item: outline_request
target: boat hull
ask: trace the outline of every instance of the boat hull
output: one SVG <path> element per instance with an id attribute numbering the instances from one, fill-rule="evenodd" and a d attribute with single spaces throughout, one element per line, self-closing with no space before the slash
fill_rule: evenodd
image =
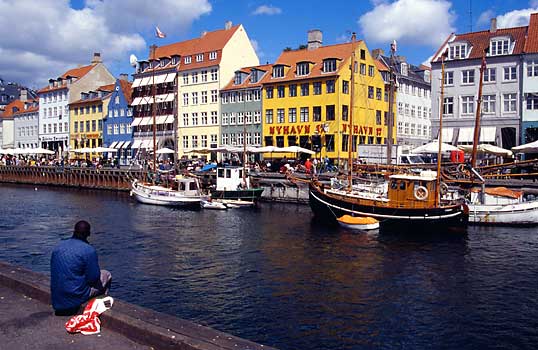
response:
<path id="1" fill-rule="evenodd" d="M 186 196 L 170 191 L 165 191 L 160 195 L 157 191 L 153 190 L 148 186 L 146 186 L 135 181 L 132 186 L 131 195 L 139 202 L 145 204 L 176 207 L 179 207 L 193 209 L 200 209 L 202 199 L 202 196 Z"/>
<path id="2" fill-rule="evenodd" d="M 356 230 L 371 230 L 378 229 L 379 227 L 379 222 L 370 224 L 350 224 L 339 222 L 338 222 L 340 226 L 347 229 Z"/>
<path id="3" fill-rule="evenodd" d="M 255 202 L 259 200 L 264 190 L 263 188 L 251 188 L 253 189 L 239 190 L 215 190 L 211 191 L 211 197 L 215 199 L 226 199 L 248 201 Z"/>
<path id="4" fill-rule="evenodd" d="M 439 224 L 450 226 L 457 226 L 466 225 L 467 221 L 466 209 L 464 205 L 453 205 L 434 208 L 407 208 L 379 207 L 368 205 L 363 205 L 352 202 L 334 198 L 319 190 L 314 186 L 310 184 L 309 191 L 309 204 L 316 218 L 332 223 L 337 222 L 337 218 L 344 215 L 361 216 L 368 216 L 377 219 L 381 225 L 404 223 L 424 225 Z"/>
<path id="5" fill-rule="evenodd" d="M 533 201 L 529 202 L 501 205 L 491 205 L 469 204 L 469 222 L 474 224 L 493 225 L 538 225 L 538 201 Z"/>

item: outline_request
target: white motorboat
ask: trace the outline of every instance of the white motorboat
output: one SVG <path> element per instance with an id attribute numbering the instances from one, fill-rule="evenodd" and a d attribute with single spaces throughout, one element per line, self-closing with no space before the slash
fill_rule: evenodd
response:
<path id="1" fill-rule="evenodd" d="M 203 209 L 222 210 L 227 210 L 228 208 L 225 204 L 217 201 L 213 201 L 205 200 L 201 202 L 201 205 Z"/>
<path id="2" fill-rule="evenodd" d="M 483 202 L 479 199 L 482 194 L 480 190 L 475 190 L 471 191 L 471 198 L 468 204 L 469 210 L 469 222 L 477 224 L 532 225 L 538 225 L 538 200 L 525 201 L 523 195 L 523 191 L 514 191 L 500 186 L 495 188 L 486 188 Z"/>
<path id="3" fill-rule="evenodd" d="M 181 207 L 188 208 L 200 208 L 201 201 L 206 199 L 206 196 L 202 194 L 198 180 L 199 179 L 188 177 L 176 177 L 174 181 L 178 188 L 172 188 L 154 184 L 141 182 L 138 180 L 133 180 L 131 194 L 140 202 L 146 204 Z"/>

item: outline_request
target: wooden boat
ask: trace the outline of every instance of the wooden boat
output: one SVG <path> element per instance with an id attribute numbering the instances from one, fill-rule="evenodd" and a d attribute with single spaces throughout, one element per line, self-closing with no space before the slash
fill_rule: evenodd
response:
<path id="1" fill-rule="evenodd" d="M 243 167 L 233 166 L 217 168 L 216 188 L 210 191 L 212 198 L 222 200 L 235 200 L 253 202 L 257 202 L 261 196 L 263 188 L 252 187 L 249 176 L 245 172 L 247 171 Z"/>
<path id="2" fill-rule="evenodd" d="M 146 204 L 169 206 L 188 208 L 199 209 L 202 200 L 206 199 L 206 196 L 202 194 L 197 178 L 175 176 L 174 182 L 177 188 L 172 188 L 154 184 L 141 182 L 138 180 L 134 180 L 132 184 L 131 195 L 135 197 L 140 202 Z"/>
<path id="3" fill-rule="evenodd" d="M 348 215 L 344 215 L 337 219 L 339 225 L 345 228 L 356 230 L 371 230 L 379 228 L 379 221 L 371 217 L 356 217 Z"/>

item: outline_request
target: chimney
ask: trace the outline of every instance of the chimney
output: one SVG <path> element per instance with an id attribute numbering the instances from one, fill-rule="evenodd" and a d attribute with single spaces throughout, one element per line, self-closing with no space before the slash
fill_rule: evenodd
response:
<path id="1" fill-rule="evenodd" d="M 373 49 L 371 55 L 372 53 L 372 57 L 377 59 L 378 58 L 383 55 L 384 55 L 384 50 L 380 48 L 375 48 L 377 49 Z"/>
<path id="2" fill-rule="evenodd" d="M 124 73 L 121 73 L 119 76 L 119 80 L 128 81 L 128 74 Z"/>
<path id="3" fill-rule="evenodd" d="M 20 101 L 25 102 L 28 100 L 28 91 L 25 89 L 21 89 L 20 92 Z"/>
<path id="4" fill-rule="evenodd" d="M 205 35 L 207 34 L 207 31 L 205 30 L 201 32 L 201 36 L 202 38 L 206 36 Z M 228 29 L 230 28 L 225 28 Z"/>
<path id="5" fill-rule="evenodd" d="M 226 21 L 225 24 L 225 29 L 228 30 L 232 28 L 232 21 Z"/>
<path id="6" fill-rule="evenodd" d="M 92 64 L 102 63 L 101 54 L 99 52 L 95 52 L 93 55 L 93 57 L 91 61 L 91 65 Z"/>
<path id="7" fill-rule="evenodd" d="M 497 20 L 496 18 L 492 18 L 491 20 L 490 27 L 490 33 L 495 33 L 497 30 Z"/>
<path id="8" fill-rule="evenodd" d="M 307 46 L 308 50 L 313 50 L 318 48 L 322 46 L 322 31 L 317 29 L 313 29 L 308 31 L 308 35 L 307 36 L 308 40 L 308 44 Z"/>

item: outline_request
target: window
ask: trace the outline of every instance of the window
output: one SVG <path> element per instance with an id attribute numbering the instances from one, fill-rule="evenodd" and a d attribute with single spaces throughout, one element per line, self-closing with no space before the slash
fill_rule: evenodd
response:
<path id="1" fill-rule="evenodd" d="M 259 101 L 261 98 L 261 90 L 254 90 L 253 93 L 253 100 L 255 101 Z"/>
<path id="2" fill-rule="evenodd" d="M 211 124 L 216 125 L 218 124 L 218 115 L 217 111 L 212 111 L 211 114 Z"/>
<path id="3" fill-rule="evenodd" d="M 445 71 L 444 84 L 445 85 L 453 85 L 454 81 L 453 82 L 454 72 L 452 71 L 447 71 L 446 73 Z"/>
<path id="4" fill-rule="evenodd" d="M 211 60 L 215 60 L 217 57 L 217 52 L 215 51 L 211 52 L 210 51 L 209 58 Z"/>
<path id="5" fill-rule="evenodd" d="M 321 106 L 314 106 L 313 109 L 313 120 L 314 122 L 318 122 L 321 121 Z"/>
<path id="6" fill-rule="evenodd" d="M 527 63 L 527 76 L 530 77 L 538 77 L 538 61 L 531 61 Z"/>
<path id="7" fill-rule="evenodd" d="M 244 119 L 244 113 L 242 112 L 238 112 L 237 115 L 237 125 L 243 125 L 245 120 Z"/>
<path id="8" fill-rule="evenodd" d="M 218 79 L 218 69 L 214 68 L 212 69 L 211 70 L 211 80 L 213 81 L 217 81 Z"/>
<path id="9" fill-rule="evenodd" d="M 326 134 L 325 136 L 326 144 L 326 151 L 329 152 L 334 152 L 335 148 L 334 141 L 334 135 L 330 134 Z"/>
<path id="10" fill-rule="evenodd" d="M 314 82 L 313 85 L 313 95 L 320 95 L 322 93 L 321 82 Z"/>
<path id="11" fill-rule="evenodd" d="M 184 58 L 184 63 L 186 64 L 190 64 L 191 62 L 191 58 L 192 57 L 188 56 Z"/>
<path id="12" fill-rule="evenodd" d="M 110 135 L 112 134 L 112 125 L 110 124 L 108 125 L 107 126 L 107 134 Z M 77 130 L 78 123 L 75 122 L 74 126 L 75 128 L 75 132 L 79 132 Z"/>
<path id="13" fill-rule="evenodd" d="M 308 96 L 309 94 L 309 85 L 308 83 L 304 83 L 302 84 L 301 85 L 301 96 Z"/>
<path id="14" fill-rule="evenodd" d="M 347 121 L 349 116 L 349 106 L 347 105 L 342 105 L 342 119 L 343 121 Z"/>
<path id="15" fill-rule="evenodd" d="M 462 104 L 462 114 L 466 114 L 466 115 L 475 113 L 474 112 L 474 96 L 464 96 L 461 98 Z"/>
<path id="16" fill-rule="evenodd" d="M 516 112 L 516 93 L 509 93 L 503 95 L 504 103 L 503 102 L 504 108 L 504 112 Z"/>
<path id="17" fill-rule="evenodd" d="M 277 87 L 277 97 L 280 98 L 284 98 L 285 96 L 285 87 L 281 85 Z"/>
<path id="18" fill-rule="evenodd" d="M 266 118 L 265 123 L 268 124 L 272 124 L 273 122 L 273 110 L 271 109 L 267 109 L 265 115 L 266 113 Z"/>
<path id="19" fill-rule="evenodd" d="M 408 116 L 410 115 L 410 106 L 407 102 L 405 105 L 405 115 Z"/>
<path id="20" fill-rule="evenodd" d="M 276 136 L 276 146 L 279 147 L 284 147 L 284 136 Z"/>
<path id="21" fill-rule="evenodd" d="M 446 97 L 445 99 L 444 97 L 443 110 L 443 114 L 446 115 L 452 115 L 454 111 L 453 109 L 454 105 L 454 98 L 452 97 Z"/>
<path id="22" fill-rule="evenodd" d="M 227 125 L 228 123 L 228 113 L 222 113 L 222 125 Z"/>
<path id="23" fill-rule="evenodd" d="M 278 65 L 280 66 L 274 66 L 273 68 L 272 77 L 275 78 L 280 78 L 284 77 L 284 66 Z"/>
<path id="24" fill-rule="evenodd" d="M 415 118 L 416 114 L 416 107 L 415 105 L 411 105 L 411 117 L 414 118 Z"/>
<path id="25" fill-rule="evenodd" d="M 188 113 L 183 113 L 183 126 L 188 126 L 189 124 L 189 118 Z"/>
<path id="26" fill-rule="evenodd" d="M 192 100 L 192 104 L 194 105 L 198 104 L 198 92 L 192 92 L 191 94 Z"/>
<path id="27" fill-rule="evenodd" d="M 323 72 L 327 73 L 331 72 L 335 72 L 337 68 L 336 59 L 325 59 L 323 62 Z"/>
<path id="28" fill-rule="evenodd" d="M 374 75 L 374 66 L 370 65 L 368 67 L 368 75 L 371 77 L 375 76 Z"/>
<path id="29" fill-rule="evenodd" d="M 382 100 L 382 89 L 380 88 L 376 88 L 376 99 L 378 100 Z"/>
<path id="30" fill-rule="evenodd" d="M 201 112 L 201 125 L 208 125 L 208 119 L 207 112 Z"/>
<path id="31" fill-rule="evenodd" d="M 496 68 L 487 68 L 484 72 L 483 81 L 486 82 L 495 82 L 496 80 Z"/>
<path id="32" fill-rule="evenodd" d="M 201 147 L 206 148 L 208 145 L 207 135 L 202 135 L 201 138 Z"/>
<path id="33" fill-rule="evenodd" d="M 198 74 L 197 72 L 193 72 L 192 75 L 192 83 L 198 83 Z"/>
<path id="34" fill-rule="evenodd" d="M 245 115 L 245 123 L 247 124 L 251 124 L 252 122 L 252 113 L 251 111 L 247 111 Z"/>
<path id="35" fill-rule="evenodd" d="M 222 134 L 222 144 L 224 145 L 228 145 L 228 134 Z"/>
<path id="36" fill-rule="evenodd" d="M 289 108 L 288 113 L 288 122 L 291 123 L 296 123 L 297 121 L 296 108 Z"/>
<path id="37" fill-rule="evenodd" d="M 326 108 L 326 120 L 329 121 L 335 120 L 335 105 L 327 105 Z"/>
<path id="38" fill-rule="evenodd" d="M 244 100 L 244 93 L 240 91 L 239 92 L 235 92 L 235 93 L 237 97 L 237 102 L 243 102 Z"/>
<path id="39" fill-rule="evenodd" d="M 188 80 L 189 74 L 187 73 L 183 73 L 183 84 L 186 85 L 188 84 Z"/>
<path id="40" fill-rule="evenodd" d="M 192 125 L 194 126 L 198 125 L 198 113 L 192 113 L 191 115 Z"/>
<path id="41" fill-rule="evenodd" d="M 418 118 L 422 118 L 422 106 L 417 106 L 417 116 Z"/>
<path id="42" fill-rule="evenodd" d="M 360 58 L 361 60 L 365 60 L 366 58 L 366 53 L 364 49 L 361 49 L 360 52 Z"/>
<path id="43" fill-rule="evenodd" d="M 342 92 L 345 94 L 349 94 L 349 81 L 343 80 L 342 83 Z"/>
<path id="44" fill-rule="evenodd" d="M 462 72 L 462 84 L 474 84 L 474 70 L 465 70 L 463 71 Z"/>
<path id="45" fill-rule="evenodd" d="M 362 63 L 360 65 L 360 74 L 362 75 L 366 75 L 366 64 Z"/>
<path id="46" fill-rule="evenodd" d="M 217 103 L 218 101 L 218 95 L 217 90 L 211 90 L 211 102 L 213 103 Z"/>
<path id="47" fill-rule="evenodd" d="M 538 95 L 536 94 L 528 94 L 526 100 L 526 102 L 527 110 L 538 110 Z"/>
<path id="48" fill-rule="evenodd" d="M 483 113 L 489 113 L 494 114 L 496 110 L 495 106 L 496 102 L 496 96 L 494 95 L 484 95 L 483 98 L 482 109 Z"/>
<path id="49" fill-rule="evenodd" d="M 278 110 L 277 108 L 277 123 L 284 123 L 285 121 L 285 113 L 283 108 L 279 108 Z"/>
<path id="50" fill-rule="evenodd" d="M 198 136 L 196 135 L 192 135 L 192 147 L 194 148 L 198 147 Z"/>
<path id="51" fill-rule="evenodd" d="M 335 91 L 335 81 L 331 79 L 326 81 L 326 91 L 329 95 L 329 93 L 334 93 Z"/>
<path id="52" fill-rule="evenodd" d="M 295 84 L 290 84 L 289 87 L 289 97 L 296 97 L 297 95 L 297 85 Z"/>
<path id="53" fill-rule="evenodd" d="M 309 120 L 309 111 L 308 107 L 301 107 L 300 110 L 300 122 L 308 122 Z"/>
<path id="54" fill-rule="evenodd" d="M 503 68 L 504 72 L 504 81 L 513 81 L 517 79 L 517 73 L 516 68 L 515 66 L 511 66 L 509 67 L 505 67 Z"/>
<path id="55" fill-rule="evenodd" d="M 92 120 L 91 123 L 92 132 L 95 132 L 96 130 L 96 120 Z"/>
<path id="56" fill-rule="evenodd" d="M 201 102 L 202 104 L 206 104 L 208 101 L 207 95 L 207 91 L 202 91 L 201 94 Z"/>
<path id="57" fill-rule="evenodd" d="M 258 124 L 261 123 L 261 111 L 257 110 L 258 111 L 254 111 L 254 123 Z"/>
<path id="58" fill-rule="evenodd" d="M 86 132 L 90 132 L 90 121 L 86 121 Z"/>
<path id="59" fill-rule="evenodd" d="M 401 73 L 403 76 L 407 76 L 408 74 L 408 64 L 404 62 L 402 62 L 400 66 L 401 72 Z"/>
<path id="60" fill-rule="evenodd" d="M 257 145 L 261 145 L 261 133 L 259 132 L 255 132 L 254 135 L 254 144 Z"/>
<path id="61" fill-rule="evenodd" d="M 230 113 L 229 122 L 230 125 L 236 125 L 236 113 Z"/>
<path id="62" fill-rule="evenodd" d="M 198 62 L 202 62 L 203 60 L 204 55 L 202 54 L 197 54 L 196 57 L 196 61 Z"/>
<path id="63" fill-rule="evenodd" d="M 208 78 L 208 74 L 207 70 L 202 70 L 201 73 L 201 81 L 203 82 L 207 82 Z"/>
<path id="64" fill-rule="evenodd" d="M 183 93 L 183 106 L 188 106 L 189 102 L 188 104 L 189 99 L 188 97 L 188 93 Z"/>
<path id="65" fill-rule="evenodd" d="M 489 55 L 491 56 L 504 55 L 509 54 L 510 39 L 498 39 L 496 40 L 492 40 L 490 46 L 490 50 Z"/>
<path id="66" fill-rule="evenodd" d="M 465 44 L 458 44 L 451 46 L 449 49 L 449 59 L 462 59 L 466 58 L 467 52 L 467 45 Z"/>
<path id="67" fill-rule="evenodd" d="M 304 76 L 309 74 L 310 72 L 310 64 L 307 62 L 297 63 L 297 73 L 295 73 L 299 76 Z"/>
<path id="68" fill-rule="evenodd" d="M 119 133 L 121 134 L 125 134 L 126 130 L 125 125 L 125 123 L 121 123 L 120 126 L 120 127 Z"/>
<path id="69" fill-rule="evenodd" d="M 273 98 L 273 88 L 272 86 L 268 86 L 267 88 L 266 86 L 266 98 L 269 99 Z"/>
<path id="70" fill-rule="evenodd" d="M 381 125 L 381 121 L 382 117 L 381 112 L 380 110 L 376 110 L 376 123 L 377 125 Z"/>
<path id="71" fill-rule="evenodd" d="M 368 86 L 368 97 L 369 99 L 373 99 L 374 97 L 374 87 L 372 86 Z"/>

